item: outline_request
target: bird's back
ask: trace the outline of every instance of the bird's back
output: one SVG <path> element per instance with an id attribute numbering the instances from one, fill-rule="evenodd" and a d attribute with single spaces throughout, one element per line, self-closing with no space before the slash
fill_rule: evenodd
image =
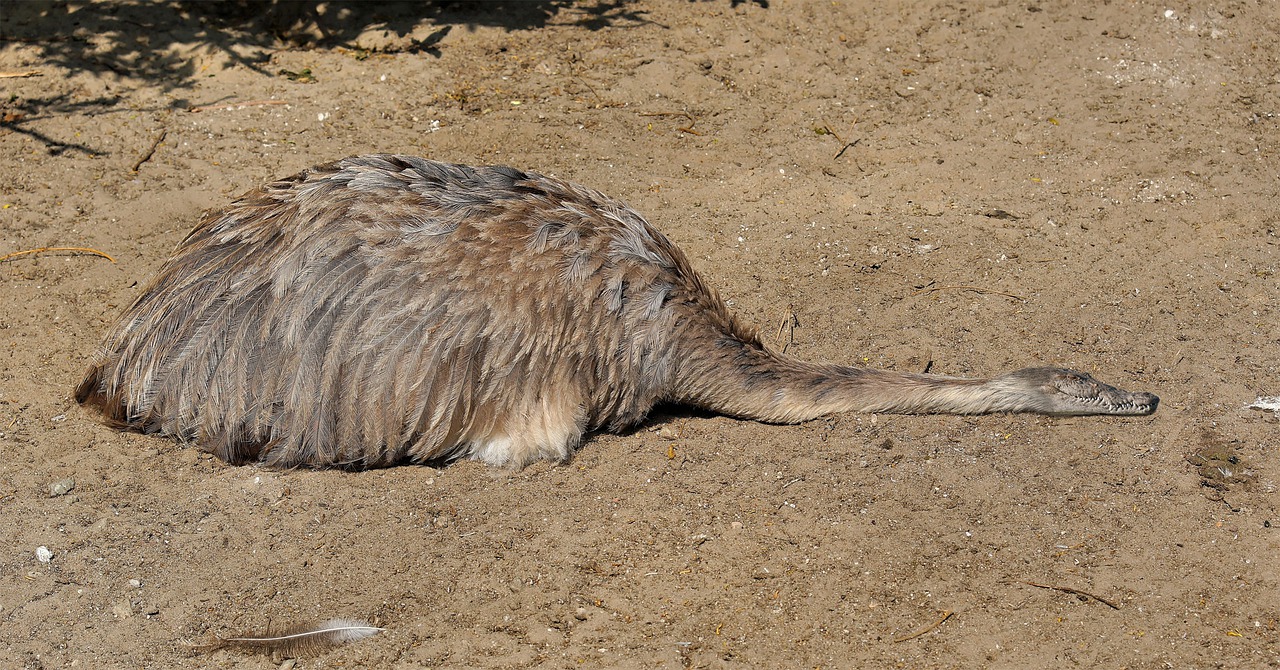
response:
<path id="1" fill-rule="evenodd" d="M 233 463 L 260 460 L 274 466 L 370 466 L 472 455 L 493 463 L 519 465 L 543 458 L 563 459 L 576 447 L 585 429 L 629 426 L 669 394 L 678 354 L 671 340 L 706 318 L 731 330 L 737 327 L 677 248 L 628 207 L 597 192 L 553 178 L 500 167 L 467 167 L 402 156 L 372 155 L 326 164 L 262 187 L 202 219 L 110 334 L 76 396 L 100 405 L 111 419 L 134 429 L 179 436 Z"/>

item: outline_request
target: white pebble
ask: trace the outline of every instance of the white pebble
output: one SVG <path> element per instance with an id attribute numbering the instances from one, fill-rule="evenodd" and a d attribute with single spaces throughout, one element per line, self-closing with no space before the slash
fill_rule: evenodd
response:
<path id="1" fill-rule="evenodd" d="M 53 556 L 53 552 L 46 546 L 43 545 L 36 548 L 35 552 L 35 556 L 39 562 L 46 563 L 50 562 Z"/>
<path id="2" fill-rule="evenodd" d="M 49 493 L 51 497 L 56 497 L 65 495 L 75 488 L 75 478 L 66 478 L 52 483 L 49 487 Z"/>

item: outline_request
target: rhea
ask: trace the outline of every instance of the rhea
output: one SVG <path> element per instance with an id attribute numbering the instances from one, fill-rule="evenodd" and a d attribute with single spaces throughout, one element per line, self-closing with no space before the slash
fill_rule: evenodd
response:
<path id="1" fill-rule="evenodd" d="M 205 215 L 110 331 L 75 395 L 79 402 L 96 405 L 118 427 L 171 436 L 235 464 L 357 468 L 468 457 L 515 468 L 540 460 L 568 459 L 590 430 L 621 430 L 641 422 L 658 403 L 678 403 L 763 422 L 794 423 L 835 412 L 954 413 L 1028 412 L 1051 415 L 1148 415 L 1158 408 L 1156 395 L 1123 391 L 1072 370 L 1037 366 L 981 380 L 804 362 L 772 350 L 733 316 L 680 250 L 633 209 L 596 191 L 551 177 L 504 167 L 469 167 L 398 155 L 367 155 L 321 165 L 251 191 L 224 209 Z"/>

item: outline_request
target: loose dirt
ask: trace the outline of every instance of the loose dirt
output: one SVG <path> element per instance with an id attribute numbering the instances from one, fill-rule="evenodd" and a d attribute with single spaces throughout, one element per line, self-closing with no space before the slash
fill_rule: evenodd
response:
<path id="1" fill-rule="evenodd" d="M 368 640 L 297 660 L 297 668 L 1256 668 L 1280 665 L 1280 525 L 1276 414 L 1245 406 L 1279 392 L 1280 12 L 1272 3 L 824 1 L 534 0 L 529 2 L 376 4 L 6 3 L 0 11 L 0 254 L 45 247 L 90 247 L 113 256 L 48 251 L 0 261 L 0 666 L 277 668 L 282 659 L 224 651 L 195 655 L 181 641 L 333 617 L 365 619 L 388 630 Z M 1030 364 L 1065 365 L 1164 399 L 1157 415 L 1141 418 L 835 416 L 797 426 L 764 425 L 670 409 L 628 435 L 594 435 L 570 463 L 496 472 L 473 462 L 348 473 L 235 468 L 164 439 L 114 432 L 69 397 L 103 332 L 200 215 L 262 182 L 348 154 L 394 151 L 465 163 L 501 163 L 566 177 L 628 201 L 685 249 L 706 278 L 776 345 L 807 359 L 978 377 Z"/>

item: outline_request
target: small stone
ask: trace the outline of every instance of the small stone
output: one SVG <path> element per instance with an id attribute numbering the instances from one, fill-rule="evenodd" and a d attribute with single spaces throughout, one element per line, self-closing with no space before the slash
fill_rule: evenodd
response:
<path id="1" fill-rule="evenodd" d="M 583 607 L 578 607 L 575 612 L 574 617 L 579 621 L 585 621 L 587 618 L 587 610 Z"/>
<path id="2" fill-rule="evenodd" d="M 74 478 L 70 477 L 54 482 L 49 485 L 49 493 L 50 497 L 57 497 L 65 495 L 75 488 L 76 483 Z"/>
<path id="3" fill-rule="evenodd" d="M 38 561 L 42 563 L 49 563 L 53 557 L 53 552 L 46 546 L 43 545 L 36 548 L 35 552 L 35 556 Z"/>
<path id="4" fill-rule="evenodd" d="M 132 588 L 141 588 L 142 584 L 140 580 L 135 578 L 128 580 L 128 585 Z"/>
<path id="5" fill-rule="evenodd" d="M 658 437 L 667 440 L 675 440 L 679 438 L 678 432 L 669 426 L 662 426 L 655 431 Z"/>
<path id="6" fill-rule="evenodd" d="M 741 530 L 744 526 L 743 522 L 736 521 L 731 522 L 730 527 L 734 530 Z"/>

